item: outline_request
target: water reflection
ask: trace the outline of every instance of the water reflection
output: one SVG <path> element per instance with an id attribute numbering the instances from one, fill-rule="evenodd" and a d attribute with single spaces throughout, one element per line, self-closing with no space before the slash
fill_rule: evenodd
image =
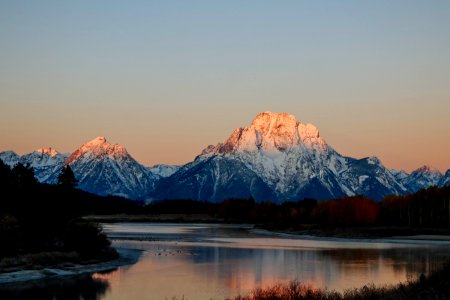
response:
<path id="1" fill-rule="evenodd" d="M 393 284 L 415 278 L 422 273 L 429 273 L 437 269 L 446 261 L 450 259 L 449 243 L 428 242 L 382 241 L 375 242 L 332 239 L 321 239 L 275 236 L 227 225 L 120 224 L 104 226 L 115 247 L 142 250 L 142 254 L 136 264 L 119 268 L 113 272 L 50 282 L 45 286 L 29 285 L 21 290 L 4 288 L 0 290 L 0 299 L 102 299 L 106 300 L 127 299 L 171 299 L 175 297 L 189 299 L 223 299 L 242 294 L 246 294 L 256 287 L 288 282 L 295 279 L 307 284 L 341 291 L 371 283 L 378 285 Z"/>
<path id="2" fill-rule="evenodd" d="M 115 238 L 114 245 L 127 248 L 142 249 L 144 253 L 139 262 L 126 270 L 122 268 L 102 278 L 108 280 L 111 286 L 110 291 L 105 295 L 105 299 L 145 299 L 150 294 L 152 299 L 170 299 L 174 296 L 192 299 L 221 299 L 247 293 L 258 286 L 265 286 L 280 282 L 288 282 L 294 279 L 313 286 L 341 290 L 362 286 L 369 283 L 380 285 L 397 283 L 417 276 L 422 273 L 428 273 L 440 267 L 450 256 L 448 243 L 409 242 L 397 241 L 369 242 L 337 240 L 321 240 L 263 236 L 251 232 L 214 225 L 198 227 L 188 226 L 182 230 L 176 230 L 177 225 L 173 225 L 163 233 L 150 233 L 151 239 L 124 238 L 123 233 L 128 224 L 120 224 L 108 233 Z M 128 237 L 134 233 L 128 232 Z"/>
<path id="3" fill-rule="evenodd" d="M 58 279 L 48 280 L 44 282 L 38 282 L 25 284 L 18 287 L 0 287 L 0 299 L 21 299 L 64 300 L 78 300 L 82 299 L 87 300 L 94 300 L 101 299 L 109 289 L 109 284 L 107 280 L 92 277 L 91 275 L 84 275 L 86 276 Z"/>

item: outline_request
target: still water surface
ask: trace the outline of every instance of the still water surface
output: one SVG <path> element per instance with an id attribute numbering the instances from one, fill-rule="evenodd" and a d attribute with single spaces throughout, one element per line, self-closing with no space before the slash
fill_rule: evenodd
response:
<path id="1" fill-rule="evenodd" d="M 108 287 L 100 299 L 170 299 L 174 297 L 192 299 L 221 299 L 247 293 L 257 286 L 264 286 L 295 279 L 317 287 L 324 287 L 341 291 L 348 288 L 359 287 L 369 283 L 380 284 L 391 284 L 416 278 L 420 273 L 428 273 L 441 266 L 444 261 L 450 259 L 450 244 L 446 242 L 392 240 L 369 240 L 327 239 L 286 235 L 278 235 L 243 226 L 192 224 L 110 224 L 104 226 L 106 232 L 112 238 L 114 247 L 137 249 L 142 250 L 139 261 L 134 265 L 120 268 L 108 274 L 94 274 L 93 278 L 105 281 Z"/>
<path id="2" fill-rule="evenodd" d="M 192 300 L 211 299 L 223 299 L 241 294 L 246 294 L 256 287 L 285 283 L 295 279 L 315 287 L 324 287 L 340 291 L 373 283 L 377 285 L 392 284 L 416 278 L 419 274 L 432 272 L 450 258 L 450 242 L 392 240 L 352 240 L 276 234 L 239 225 L 169 224 L 119 223 L 121 224 L 105 224 L 104 228 L 116 248 L 139 255 L 137 263 L 119 268 L 112 272 L 91 274 L 77 278 L 58 279 L 43 286 L 32 285 L 21 290 L 8 291 L 8 298 L 17 299 L 125 299 L 129 300 L 144 299 L 170 299 L 174 297 Z"/>

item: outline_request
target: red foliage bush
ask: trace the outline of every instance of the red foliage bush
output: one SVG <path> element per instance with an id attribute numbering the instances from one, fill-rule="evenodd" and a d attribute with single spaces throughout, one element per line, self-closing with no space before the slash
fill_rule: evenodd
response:
<path id="1" fill-rule="evenodd" d="M 339 199 L 321 202 L 316 209 L 316 215 L 320 222 L 326 223 L 330 225 L 366 225 L 375 223 L 377 219 L 379 208 L 378 204 L 374 201 L 361 196 L 353 196 Z"/>

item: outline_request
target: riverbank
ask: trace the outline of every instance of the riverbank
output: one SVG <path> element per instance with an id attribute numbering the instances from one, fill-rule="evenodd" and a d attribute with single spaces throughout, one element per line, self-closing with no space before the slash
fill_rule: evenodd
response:
<path id="1" fill-rule="evenodd" d="M 271 232 L 299 235 L 303 235 L 319 237 L 347 238 L 354 239 L 397 239 L 420 240 L 433 240 L 450 241 L 450 228 L 423 228 L 401 227 L 374 226 L 354 227 L 326 227 L 314 225 L 305 225 L 294 227 L 286 228 L 274 226 L 261 225 L 254 227 L 261 229 L 267 230 Z"/>
<path id="2" fill-rule="evenodd" d="M 85 216 L 84 219 L 95 222 L 100 223 L 167 223 L 203 223 L 207 224 L 214 223 L 230 223 L 221 218 L 217 218 L 207 214 L 146 214 L 138 215 L 119 214 L 115 215 L 93 215 Z"/>
<path id="3" fill-rule="evenodd" d="M 299 225 L 294 227 L 288 227 L 278 224 L 253 224 L 255 229 L 262 229 L 277 233 L 282 233 L 298 235 L 305 235 L 317 237 L 329 237 L 359 239 L 378 239 L 382 238 L 424 240 L 442 240 L 446 241 L 450 240 L 450 228 L 405 227 L 387 226 L 381 226 L 335 227 L 312 224 Z M 96 215 L 86 216 L 85 219 L 100 223 L 175 223 L 186 224 L 190 223 L 211 224 L 215 223 L 220 224 L 238 224 L 229 220 L 228 221 L 205 214 L 166 214 L 144 215 Z"/>
<path id="4" fill-rule="evenodd" d="M 121 266 L 134 264 L 139 258 L 141 251 L 130 249 L 117 248 L 117 250 L 119 257 L 113 260 L 93 263 L 61 265 L 53 267 L 44 267 L 31 270 L 20 270 L 0 273 L 0 289 L 10 286 L 19 285 L 22 287 L 24 283 L 44 281 L 66 277 L 73 277 L 98 272 L 104 272 L 111 271 Z"/>

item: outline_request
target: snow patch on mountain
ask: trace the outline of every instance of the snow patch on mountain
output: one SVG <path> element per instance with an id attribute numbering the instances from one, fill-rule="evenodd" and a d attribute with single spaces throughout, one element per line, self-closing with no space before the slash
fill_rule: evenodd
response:
<path id="1" fill-rule="evenodd" d="M 14 167 L 20 160 L 20 156 L 13 151 L 2 151 L 4 152 L 0 152 L 0 159 L 7 165 L 11 167 Z"/>
<path id="2" fill-rule="evenodd" d="M 438 186 L 450 186 L 450 169 L 448 169 L 441 179 L 438 184 Z"/>
<path id="3" fill-rule="evenodd" d="M 18 163 L 26 165 L 30 165 L 34 170 L 36 179 L 40 182 L 45 183 L 54 183 L 53 174 L 59 171 L 65 159 L 67 158 L 68 154 L 62 154 L 55 150 L 51 148 L 42 148 L 27 154 L 20 156 L 14 152 L 10 151 L 0 152 L 0 159 L 11 167 L 13 167 Z"/>
<path id="4" fill-rule="evenodd" d="M 162 178 L 168 177 L 170 176 L 180 169 L 180 166 L 174 165 L 173 165 L 158 164 L 151 167 L 147 167 L 148 170 L 152 173 Z"/>
<path id="5" fill-rule="evenodd" d="M 57 182 L 57 177 L 53 176 L 56 174 L 60 175 L 59 174 L 64 163 L 64 161 L 68 156 L 68 154 L 62 154 L 51 148 L 42 148 L 44 149 L 39 149 L 31 153 L 23 155 L 19 161 L 23 164 L 27 164 L 31 165 L 34 169 L 35 175 L 38 181 L 45 183 L 53 184 Z"/>
<path id="6" fill-rule="evenodd" d="M 154 199 L 190 199 L 203 200 L 217 202 L 227 199 L 246 199 L 252 197 L 256 199 L 272 200 L 276 196 L 270 188 L 251 170 L 238 160 L 230 159 L 219 156 L 214 156 L 194 161 L 183 166 L 176 172 L 169 177 L 161 179 L 154 195 Z"/>
<path id="7" fill-rule="evenodd" d="M 403 183 L 409 175 L 408 173 L 402 170 L 400 170 L 390 169 L 391 174 L 395 177 L 397 181 Z"/>
<path id="8" fill-rule="evenodd" d="M 438 170 L 433 168 L 429 166 L 422 166 L 411 173 L 408 177 L 404 179 L 403 183 L 411 192 L 415 192 L 421 189 L 429 187 L 438 185 L 443 176 Z"/>

